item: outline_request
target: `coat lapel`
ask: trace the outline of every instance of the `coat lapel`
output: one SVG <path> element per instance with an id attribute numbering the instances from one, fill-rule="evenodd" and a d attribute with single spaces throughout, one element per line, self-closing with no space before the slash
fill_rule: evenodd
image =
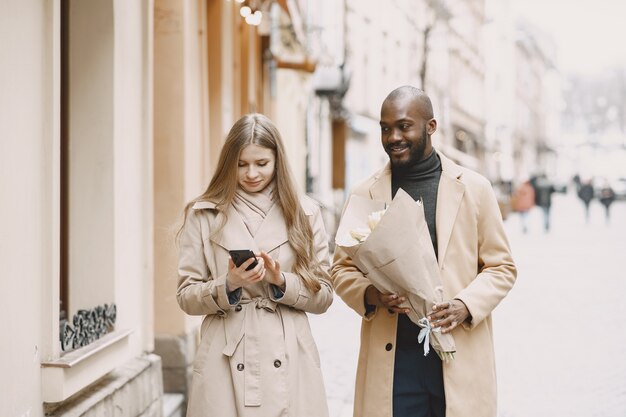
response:
<path id="1" fill-rule="evenodd" d="M 440 269 L 445 258 L 446 252 L 451 235 L 462 200 L 465 189 L 465 185 L 460 180 L 462 173 L 460 167 L 440 153 L 439 154 L 442 164 L 442 173 L 438 190 L 436 214 L 436 230 L 438 246 L 438 260 Z"/>
<path id="2" fill-rule="evenodd" d="M 267 253 L 273 250 L 288 241 L 288 232 L 282 209 L 278 204 L 274 204 L 256 233 L 256 235 L 254 239 L 258 244 L 259 249 Z"/>
<path id="3" fill-rule="evenodd" d="M 288 241 L 288 232 L 282 210 L 278 204 L 275 204 L 268 213 L 262 224 L 260 225 L 255 237 L 253 238 L 240 215 L 231 204 L 226 211 L 228 220 L 219 235 L 210 237 L 210 240 L 228 250 L 245 249 L 249 249 L 256 253 L 263 251 L 268 253 Z M 215 204 L 211 202 L 199 202 L 194 205 L 194 209 L 215 209 Z M 212 230 L 218 227 L 218 223 L 210 226 Z"/>
<path id="4" fill-rule="evenodd" d="M 259 253 L 259 248 L 248 230 L 239 214 L 231 204 L 226 211 L 228 219 L 222 231 L 216 236 L 211 237 L 212 241 L 228 250 L 249 249 L 256 253 Z M 216 225 L 212 225 L 212 229 L 218 227 L 217 223 Z"/>
<path id="5" fill-rule="evenodd" d="M 391 181 L 391 170 L 389 162 L 381 171 L 375 175 L 373 184 L 370 187 L 370 196 L 373 200 L 382 201 L 389 203 L 391 203 L 392 198 Z"/>

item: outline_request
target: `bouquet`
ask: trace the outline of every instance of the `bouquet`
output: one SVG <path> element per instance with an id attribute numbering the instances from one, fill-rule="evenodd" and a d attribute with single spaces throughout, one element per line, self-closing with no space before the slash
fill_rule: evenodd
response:
<path id="1" fill-rule="evenodd" d="M 363 274 L 367 277 L 378 290 L 384 293 L 396 293 L 406 296 L 407 301 L 399 307 L 409 309 L 408 317 L 421 328 L 418 338 L 419 343 L 424 342 L 424 355 L 428 355 L 430 343 L 443 361 L 453 360 L 456 349 L 452 334 L 442 334 L 440 328 L 434 326 L 426 317 L 434 305 L 443 302 L 443 290 L 436 258 L 425 219 L 423 205 L 408 195 L 404 190 L 400 189 L 388 207 L 385 203 L 354 195 L 350 197 L 337 231 L 336 244 L 344 250 Z"/>

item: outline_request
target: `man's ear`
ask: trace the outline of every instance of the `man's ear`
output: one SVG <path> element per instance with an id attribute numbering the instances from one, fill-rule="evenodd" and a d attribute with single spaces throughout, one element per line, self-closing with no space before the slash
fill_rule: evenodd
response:
<path id="1" fill-rule="evenodd" d="M 437 128 L 437 121 L 433 118 L 427 121 L 427 133 L 430 135 L 434 134 Z"/>

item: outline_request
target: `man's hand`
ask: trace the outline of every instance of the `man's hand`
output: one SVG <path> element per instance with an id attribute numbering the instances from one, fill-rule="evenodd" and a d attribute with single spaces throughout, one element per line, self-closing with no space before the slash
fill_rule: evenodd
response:
<path id="1" fill-rule="evenodd" d="M 458 299 L 453 299 L 446 302 L 434 305 L 432 311 L 428 317 L 434 327 L 441 327 L 443 333 L 448 333 L 470 317 L 470 314 L 464 302 Z"/>
<path id="2" fill-rule="evenodd" d="M 366 289 L 365 298 L 366 303 L 377 307 L 383 307 L 400 314 L 405 314 L 409 312 L 409 309 L 399 307 L 399 305 L 406 301 L 405 297 L 394 294 L 384 294 L 380 292 L 377 288 L 371 285 Z"/>

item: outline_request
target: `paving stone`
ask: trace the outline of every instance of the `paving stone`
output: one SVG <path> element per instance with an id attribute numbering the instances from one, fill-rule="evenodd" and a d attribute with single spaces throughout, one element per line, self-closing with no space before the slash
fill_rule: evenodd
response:
<path id="1" fill-rule="evenodd" d="M 574 194 L 554 194 L 553 199 L 551 230 L 547 234 L 542 229 L 542 212 L 536 208 L 530 212 L 528 233 L 523 235 L 518 215 L 512 213 L 505 224 L 519 271 L 518 281 L 509 295 L 494 312 L 494 338 L 497 364 L 499 417 L 626 417 L 626 325 L 623 318 L 626 314 L 626 276 L 623 272 L 626 262 L 626 202 L 619 201 L 613 204 L 611 224 L 606 225 L 603 209 L 596 201 L 592 202 L 590 224 L 585 224 L 582 204 Z M 312 330 L 320 352 L 331 417 L 347 417 L 352 415 L 355 376 L 359 342 L 360 318 L 337 297 L 328 312 L 318 316 L 309 314 Z"/>

